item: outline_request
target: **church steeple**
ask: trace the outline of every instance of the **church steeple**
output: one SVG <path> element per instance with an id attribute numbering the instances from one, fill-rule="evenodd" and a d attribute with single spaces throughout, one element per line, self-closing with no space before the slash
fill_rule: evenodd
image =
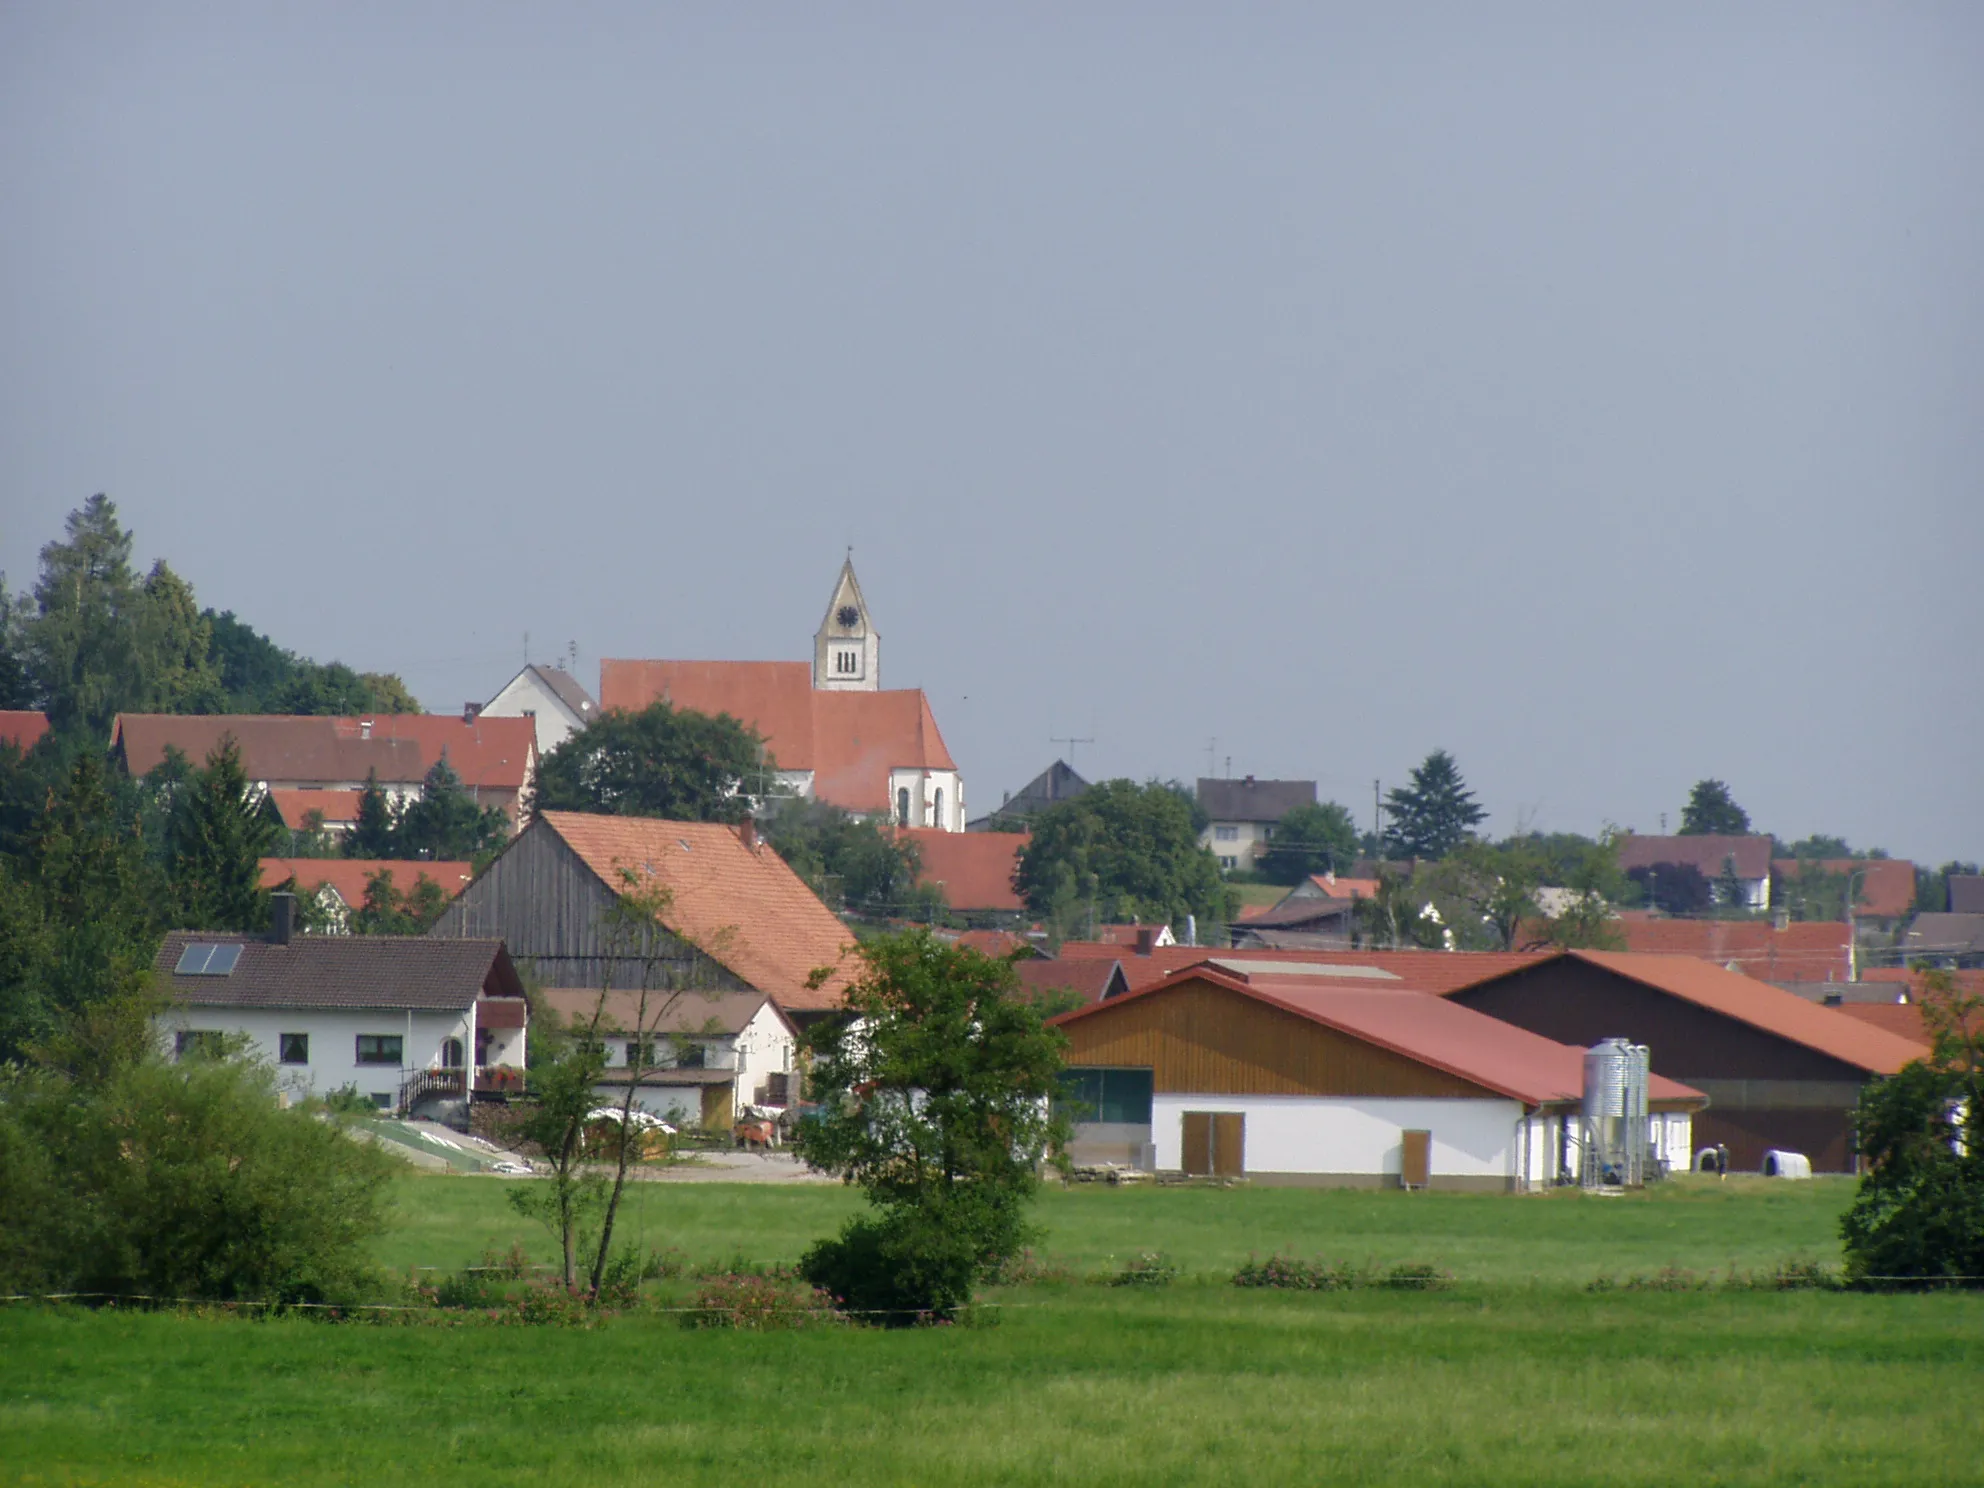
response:
<path id="1" fill-rule="evenodd" d="M 840 573 L 815 640 L 813 687 L 820 690 L 879 691 L 879 635 L 875 630 L 852 565 L 851 549 Z"/>

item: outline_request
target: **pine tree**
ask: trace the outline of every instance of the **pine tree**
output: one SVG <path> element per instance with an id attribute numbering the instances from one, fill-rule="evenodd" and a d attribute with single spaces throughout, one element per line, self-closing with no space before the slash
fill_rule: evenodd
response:
<path id="1" fill-rule="evenodd" d="M 1387 849 L 1396 856 L 1439 860 L 1466 840 L 1487 815 L 1467 788 L 1451 755 L 1443 749 L 1432 752 L 1412 773 L 1409 786 L 1393 789 L 1387 796 L 1388 825 Z"/>
<path id="2" fill-rule="evenodd" d="M 114 503 L 100 493 L 68 516 L 66 541 L 47 544 L 40 554 L 41 571 L 34 595 L 34 612 L 26 626 L 26 648 L 33 681 L 56 727 L 104 733 L 115 715 L 142 690 L 136 621 L 144 601 L 131 567 L 132 536 L 119 524 Z"/>
<path id="3" fill-rule="evenodd" d="M 358 803 L 353 826 L 344 840 L 344 856 L 353 859 L 377 860 L 394 857 L 396 819 L 392 806 L 382 790 L 375 769 L 369 773 Z"/>
<path id="4" fill-rule="evenodd" d="M 480 807 L 463 786 L 444 752 L 424 777 L 421 793 L 403 812 L 394 838 L 401 856 L 458 860 L 471 859 L 500 845 L 507 835 L 507 819 L 499 809 Z"/>
<path id="5" fill-rule="evenodd" d="M 1752 829 L 1748 815 L 1734 800 L 1726 784 L 1719 780 L 1705 779 L 1695 784 L 1683 809 L 1679 835 L 1748 835 Z"/>
<path id="6" fill-rule="evenodd" d="M 260 882 L 260 858 L 274 853 L 281 831 L 245 774 L 238 745 L 230 735 L 209 755 L 204 768 L 194 772 L 175 798 L 169 825 L 169 874 L 179 928 L 248 932 L 261 930 L 268 921 L 269 899 Z"/>
<path id="7" fill-rule="evenodd" d="M 191 586 L 162 560 L 156 562 L 142 585 L 136 637 L 141 676 L 145 684 L 142 696 L 132 700 L 133 710 L 179 713 L 210 713 L 223 711 L 227 696 L 212 656 L 212 627 L 200 612 Z"/>

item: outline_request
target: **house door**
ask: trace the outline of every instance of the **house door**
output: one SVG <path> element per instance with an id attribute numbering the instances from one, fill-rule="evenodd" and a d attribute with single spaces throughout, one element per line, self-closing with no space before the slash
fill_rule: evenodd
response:
<path id="1" fill-rule="evenodd" d="M 1404 1130 L 1402 1134 L 1402 1164 L 1401 1169 L 1402 1187 L 1426 1189 L 1430 1178 L 1430 1130 Z"/>
<path id="2" fill-rule="evenodd" d="M 730 1084 L 704 1086 L 701 1095 L 701 1120 L 705 1131 L 728 1132 L 734 1124 L 734 1090 Z"/>
<path id="3" fill-rule="evenodd" d="M 1182 1168 L 1187 1175 L 1208 1176 L 1237 1176 L 1244 1173 L 1244 1113 L 1185 1112 L 1182 1116 Z"/>

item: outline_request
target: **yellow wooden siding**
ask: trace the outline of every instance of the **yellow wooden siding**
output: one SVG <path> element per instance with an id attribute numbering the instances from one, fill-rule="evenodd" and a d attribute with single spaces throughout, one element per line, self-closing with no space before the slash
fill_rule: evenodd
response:
<path id="1" fill-rule="evenodd" d="M 1066 1025 L 1069 1066 L 1151 1067 L 1155 1092 L 1366 1097 L 1477 1097 L 1493 1094 L 1472 1083 L 1221 987 L 1194 980 L 1153 996 L 1129 999 Z"/>

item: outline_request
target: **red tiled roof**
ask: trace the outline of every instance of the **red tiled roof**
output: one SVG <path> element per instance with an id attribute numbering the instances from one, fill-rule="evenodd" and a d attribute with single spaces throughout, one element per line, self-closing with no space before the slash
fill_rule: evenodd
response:
<path id="1" fill-rule="evenodd" d="M 785 1009 L 823 1010 L 839 1006 L 842 991 L 858 970 L 849 954 L 855 938 L 769 846 L 746 847 L 735 828 L 718 824 L 548 811 L 539 813 L 531 830 L 552 830 L 616 893 L 622 888 L 621 867 L 647 873 L 673 896 L 662 922 Z M 805 985 L 810 974 L 819 967 L 833 968 L 833 975 L 818 989 Z"/>
<path id="2" fill-rule="evenodd" d="M 981 832 L 959 833 L 930 828 L 899 829 L 897 835 L 915 844 L 920 858 L 920 881 L 942 885 L 951 909 L 1018 912 L 1026 907 L 1011 883 L 1019 855 L 1031 839 L 1027 834 Z"/>
<path id="3" fill-rule="evenodd" d="M 0 710 L 0 743 L 11 743 L 24 753 L 32 748 L 48 730 L 50 726 L 45 714 L 34 711 Z"/>
<path id="4" fill-rule="evenodd" d="M 534 759 L 535 723 L 532 719 L 480 717 L 468 723 L 455 715 L 373 715 L 370 720 L 290 715 L 198 715 L 120 714 L 114 724 L 112 744 L 121 749 L 132 776 L 146 775 L 164 760 L 168 746 L 177 748 L 193 765 L 200 765 L 229 734 L 240 747 L 247 775 L 256 781 L 303 783 L 363 782 L 372 770 L 384 784 L 418 785 L 445 749 L 452 769 L 470 789 L 514 794 L 525 786 Z"/>
<path id="5" fill-rule="evenodd" d="M 967 930 L 950 934 L 939 934 L 941 938 L 952 944 L 976 951 L 993 959 L 1008 959 L 1021 950 L 1032 956 L 1036 952 L 1033 943 L 1024 936 L 1005 930 Z"/>
<path id="6" fill-rule="evenodd" d="M 1355 878 L 1340 876 L 1332 880 L 1325 875 L 1310 875 L 1309 882 L 1328 896 L 1338 898 L 1375 898 L 1378 891 L 1378 880 L 1371 878 Z"/>
<path id="7" fill-rule="evenodd" d="M 735 662 L 610 660 L 601 663 L 601 705 L 608 709 L 639 710 L 658 700 L 706 714 L 727 714 L 758 731 L 781 769 L 814 772 L 814 795 L 851 811 L 890 812 L 889 774 L 892 769 L 955 769 L 922 689 L 865 692 L 814 690 L 811 665 L 797 662 Z"/>
<path id="8" fill-rule="evenodd" d="M 1759 980 L 1814 982 L 1850 979 L 1847 926 L 1833 922 L 1797 922 L 1778 929 L 1766 921 L 1730 920 L 1656 919 L 1627 914 L 1620 917 L 1617 925 L 1631 953 L 1690 956 L 1724 967 L 1731 964 Z"/>
<path id="9" fill-rule="evenodd" d="M 1099 1001 L 1107 995 L 1120 976 L 1120 963 L 1102 958 L 1072 961 L 1060 961 L 1043 958 L 1032 958 L 1015 963 L 1022 988 L 1035 995 L 1056 990 L 1069 990 L 1089 1002 Z"/>
<path id="10" fill-rule="evenodd" d="M 1397 985 L 1347 985 L 1333 978 L 1278 974 L 1244 975 L 1198 966 L 1120 997 L 1059 1016 L 1055 1024 L 1104 1015 L 1139 998 L 1156 997 L 1182 986 L 1205 983 L 1258 1000 L 1531 1106 L 1582 1099 L 1584 1052 L 1441 998 Z M 1650 1080 L 1649 1100 L 1662 1104 L 1704 1104 L 1707 1098 L 1692 1088 L 1656 1074 Z"/>
<path id="11" fill-rule="evenodd" d="M 1919 1002 L 1904 1003 L 1843 1003 L 1836 1006 L 1833 1010 L 1920 1045 L 1926 1053 L 1932 1042 Z"/>
<path id="12" fill-rule="evenodd" d="M 1919 1048 L 1891 1034 L 1842 1016 L 1838 1009 L 1825 1007 L 1759 980 L 1686 955 L 1664 955 L 1577 950 L 1559 954 L 1585 962 L 1875 1074 L 1891 1075 L 1920 1054 Z"/>
<path id="13" fill-rule="evenodd" d="M 1832 859 L 1818 860 L 1776 859 L 1771 863 L 1774 872 L 1780 880 L 1796 881 L 1807 866 L 1815 866 L 1826 873 L 1842 876 L 1865 874 L 1856 888 L 1856 913 L 1872 916 L 1900 918 L 1914 909 L 1916 883 L 1914 863 L 1906 860 L 1886 859 Z"/>
<path id="14" fill-rule="evenodd" d="M 319 812 L 326 826 L 337 827 L 355 823 L 362 790 L 271 789 L 269 794 L 285 825 L 295 831 L 304 830 L 306 817 L 313 811 Z"/>
<path id="15" fill-rule="evenodd" d="M 1737 876 L 1749 880 L 1765 879 L 1770 873 L 1772 839 L 1767 835 L 1681 835 L 1667 836 L 1627 834 L 1619 840 L 1619 866 L 1622 872 L 1662 864 L 1692 864 L 1709 880 L 1721 875 L 1728 859 L 1734 857 Z"/>
<path id="16" fill-rule="evenodd" d="M 1060 957 L 1069 960 L 1103 958 L 1120 959 L 1132 990 L 1148 986 L 1185 967 L 1213 960 L 1240 962 L 1250 961 L 1372 967 L 1390 974 L 1408 988 L 1439 994 L 1549 958 L 1547 953 L 1436 951 L 1237 949 L 1177 946 L 1156 948 L 1148 955 L 1126 953 L 1122 946 L 1070 941 L 1060 947 Z"/>
<path id="17" fill-rule="evenodd" d="M 367 879 L 384 870 L 392 874 L 394 888 L 405 894 L 413 889 L 423 874 L 437 884 L 449 900 L 461 893 L 473 876 L 473 864 L 460 861 L 327 859 L 265 857 L 259 860 L 262 888 L 272 889 L 293 878 L 299 891 L 310 895 L 327 883 L 354 910 L 364 903 Z"/>
<path id="18" fill-rule="evenodd" d="M 1912 967 L 1889 967 L 1863 970 L 1860 977 L 1863 982 L 1901 983 L 1906 986 L 1911 1000 L 1919 1000 L 1923 986 L 1922 971 Z M 1944 973 L 1953 977 L 1959 989 L 1973 995 L 1984 995 L 1984 969 L 1964 969 Z"/>

